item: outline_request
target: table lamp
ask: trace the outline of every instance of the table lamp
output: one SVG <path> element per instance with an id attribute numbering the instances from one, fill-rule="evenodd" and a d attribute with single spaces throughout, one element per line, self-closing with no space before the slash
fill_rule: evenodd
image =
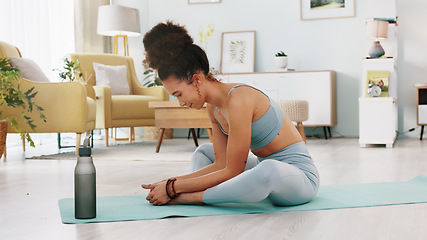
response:
<path id="1" fill-rule="evenodd" d="M 118 55 L 118 40 L 121 36 L 123 38 L 124 50 L 124 55 L 129 56 L 128 36 L 140 36 L 140 22 L 139 13 L 138 9 L 131 8 L 117 5 L 107 5 L 98 7 L 98 16 L 97 33 L 101 35 L 110 36 L 114 36 L 113 53 Z"/>
<path id="2" fill-rule="evenodd" d="M 375 40 L 372 47 L 370 48 L 369 53 L 369 57 L 372 58 L 379 58 L 385 54 L 384 50 L 380 44 L 379 39 L 387 39 L 388 31 L 388 21 L 384 21 L 371 19 L 367 19 L 367 38 L 370 39 L 375 39 Z"/>

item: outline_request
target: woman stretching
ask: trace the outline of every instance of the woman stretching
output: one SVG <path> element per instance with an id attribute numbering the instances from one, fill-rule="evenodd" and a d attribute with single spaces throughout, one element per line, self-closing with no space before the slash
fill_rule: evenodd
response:
<path id="1" fill-rule="evenodd" d="M 304 142 L 293 124 L 276 103 L 261 91 L 248 85 L 218 82 L 209 71 L 209 64 L 205 52 L 195 44 L 184 27 L 170 22 L 158 24 L 145 35 L 143 41 L 149 66 L 157 70 L 166 91 L 177 98 L 181 106 L 200 109 L 207 103 L 207 111 L 212 124 L 213 143 L 204 144 L 197 148 L 192 157 L 192 173 L 141 186 L 151 190 L 146 199 L 153 205 L 174 204 L 202 204 L 256 202 L 268 198 L 274 205 L 285 206 L 303 204 L 313 199 L 317 192 L 319 185 L 318 172 L 307 150 Z M 249 155 L 250 150 L 255 156 Z"/>

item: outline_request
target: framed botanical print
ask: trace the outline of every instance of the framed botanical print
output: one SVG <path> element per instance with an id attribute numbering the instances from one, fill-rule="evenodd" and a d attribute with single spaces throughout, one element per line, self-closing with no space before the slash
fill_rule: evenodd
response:
<path id="1" fill-rule="evenodd" d="M 241 31 L 237 32 L 222 32 L 221 51 L 221 58 L 220 71 L 223 73 L 239 73 L 252 72 L 254 71 L 255 55 L 255 31 Z"/>
<path id="2" fill-rule="evenodd" d="M 301 20 L 312 20 L 319 19 L 336 18 L 351 17 L 355 16 L 355 0 L 301 0 Z"/>

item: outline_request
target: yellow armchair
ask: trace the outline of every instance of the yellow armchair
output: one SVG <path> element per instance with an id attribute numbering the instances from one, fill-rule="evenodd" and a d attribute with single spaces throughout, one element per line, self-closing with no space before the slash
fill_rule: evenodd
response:
<path id="1" fill-rule="evenodd" d="M 96 95 L 96 129 L 105 129 L 106 145 L 108 147 L 108 132 L 109 128 L 128 127 L 131 129 L 129 139 L 132 142 L 132 131 L 133 127 L 146 126 L 155 126 L 154 115 L 154 109 L 148 107 L 149 101 L 165 101 L 169 100 L 169 95 L 162 86 L 146 88 L 138 80 L 136 74 L 133 59 L 129 57 L 112 54 L 75 53 L 69 55 L 70 60 L 79 60 L 79 69 L 84 79 L 89 85 L 93 85 Z M 110 85 L 101 85 L 97 84 L 96 74 L 92 63 L 98 63 L 111 66 L 126 66 L 126 75 L 129 86 L 129 94 L 123 95 L 113 95 Z"/>
<path id="2" fill-rule="evenodd" d="M 20 80 L 21 88 L 24 91 L 33 87 L 38 93 L 34 99 L 35 103 L 44 109 L 43 113 L 46 117 L 46 123 L 41 119 L 36 111 L 29 115 L 34 121 L 33 123 L 37 126 L 35 132 L 23 122 L 19 123 L 22 129 L 29 133 L 63 133 L 72 132 L 76 133 L 76 154 L 78 154 L 78 149 L 80 145 L 81 135 L 95 129 L 95 118 L 96 114 L 95 92 L 92 86 L 76 82 L 50 83 L 52 82 L 36 82 L 23 78 Z M 19 49 L 5 42 L 0 42 L 0 58 L 21 57 Z M 0 106 L 5 114 L 21 115 L 20 110 L 10 107 Z M 8 133 L 15 133 L 14 129 L 8 126 Z M 25 152 L 25 144 L 23 146 Z"/>

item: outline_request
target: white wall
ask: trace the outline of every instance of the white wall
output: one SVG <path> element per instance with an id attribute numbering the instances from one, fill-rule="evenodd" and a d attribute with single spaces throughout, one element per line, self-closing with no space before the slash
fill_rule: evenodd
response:
<path id="1" fill-rule="evenodd" d="M 423 0 L 397 0 L 397 14 L 399 17 L 399 30 L 398 34 L 399 50 L 398 68 L 399 86 L 398 84 L 399 92 L 399 131 L 406 131 L 415 126 L 417 121 L 416 116 L 416 88 L 413 86 L 418 83 L 427 83 L 427 28 L 425 22 L 425 15 L 427 11 L 427 1 Z M 407 136 L 419 137 L 420 130 L 418 129 Z"/>
<path id="2" fill-rule="evenodd" d="M 212 23 L 215 28 L 215 32 L 207 47 L 207 53 L 212 66 L 219 70 L 221 46 L 221 32 L 256 30 L 256 56 L 255 71 L 260 72 L 274 70 L 274 54 L 281 49 L 289 55 L 289 67 L 298 70 L 320 70 L 329 69 L 337 71 L 337 99 L 338 125 L 332 129 L 335 135 L 358 136 L 358 100 L 361 82 L 361 59 L 366 56 L 365 19 L 372 17 L 396 17 L 396 11 L 399 17 L 399 54 L 398 66 L 399 78 L 399 131 L 402 132 L 416 126 L 415 83 L 427 82 L 424 78 L 427 72 L 426 65 L 427 57 L 425 44 L 427 39 L 427 31 L 424 31 L 422 17 L 427 9 L 427 3 L 423 0 L 397 0 L 397 11 L 395 0 L 356 0 L 356 17 L 332 19 L 300 21 L 300 1 L 294 0 L 224 0 L 219 4 L 197 4 L 189 5 L 186 0 L 156 0 L 138 1 L 114 0 L 113 3 L 132 7 L 140 9 L 143 34 L 156 24 L 169 19 L 186 26 L 196 42 L 198 42 L 197 32 Z M 141 61 L 143 48 L 141 41 L 142 37 L 129 39 L 131 47 L 130 54 L 134 57 L 137 67 Z M 419 130 L 404 136 L 418 136 Z M 139 78 L 143 79 L 140 72 Z"/>

